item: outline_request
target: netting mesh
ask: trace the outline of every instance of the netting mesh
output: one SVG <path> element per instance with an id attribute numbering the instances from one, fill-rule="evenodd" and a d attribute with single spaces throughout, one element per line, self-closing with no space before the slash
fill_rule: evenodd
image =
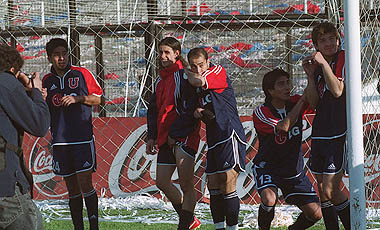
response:
<path id="1" fill-rule="evenodd" d="M 155 185 L 155 158 L 145 154 L 147 100 L 152 91 L 152 84 L 157 76 L 157 44 L 163 37 L 174 36 L 183 44 L 183 57 L 192 48 L 201 46 L 207 50 L 212 61 L 225 67 L 233 83 L 239 109 L 248 139 L 247 172 L 239 177 L 238 193 L 243 202 L 253 204 L 258 201 L 250 168 L 258 145 L 250 118 L 253 109 L 264 100 L 261 84 L 263 74 L 274 67 L 281 67 L 291 73 L 295 93 L 301 93 L 307 82 L 301 64 L 301 59 L 314 51 L 310 34 L 312 26 L 316 23 L 325 20 L 333 22 L 343 31 L 344 22 L 342 1 L 336 0 L 200 0 L 147 0 L 112 0 L 107 1 L 71 0 L 38 1 L 34 0 L 0 0 L 0 11 L 1 41 L 16 46 L 26 60 L 23 71 L 48 73 L 50 69 L 44 45 L 53 37 L 61 37 L 70 40 L 71 58 L 73 64 L 86 67 L 96 76 L 104 91 L 105 101 L 101 106 L 94 108 L 94 121 L 98 166 L 94 179 L 98 193 L 105 197 L 120 197 L 146 192 L 161 197 Z M 361 38 L 363 98 L 366 196 L 368 207 L 377 208 L 380 194 L 379 118 L 380 96 L 378 91 L 380 42 L 379 29 L 380 0 L 366 0 L 361 2 Z M 30 137 L 25 140 L 25 147 L 30 155 L 29 163 L 36 180 L 35 190 L 39 191 L 37 199 L 67 197 L 62 179 L 53 175 L 51 171 L 51 148 L 49 144 L 50 136 L 39 139 Z M 203 141 L 198 152 L 195 181 L 199 200 L 207 200 L 204 171 L 206 147 L 203 128 Z M 309 140 L 311 119 L 305 119 L 304 149 L 306 160 L 309 153 Z M 344 184 L 348 187 L 348 177 Z"/>

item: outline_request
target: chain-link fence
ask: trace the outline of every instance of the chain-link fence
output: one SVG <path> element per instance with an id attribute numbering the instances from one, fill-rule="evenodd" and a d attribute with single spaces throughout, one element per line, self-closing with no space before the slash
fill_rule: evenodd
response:
<path id="1" fill-rule="evenodd" d="M 104 90 L 105 101 L 101 106 L 94 108 L 94 122 L 98 163 L 98 170 L 94 177 L 98 193 L 105 197 L 121 197 L 139 193 L 148 193 L 160 196 L 155 184 L 155 157 L 145 155 L 146 121 L 145 117 L 153 83 L 157 76 L 157 43 L 166 36 L 176 37 L 182 44 L 184 57 L 192 47 L 205 47 L 212 61 L 225 67 L 232 81 L 237 99 L 239 112 L 248 137 L 247 172 L 239 177 L 238 186 L 239 196 L 244 203 L 256 203 L 258 199 L 250 167 L 257 149 L 257 142 L 250 116 L 254 108 L 263 101 L 261 82 L 264 73 L 276 67 L 281 67 L 291 73 L 295 93 L 301 93 L 307 82 L 301 64 L 303 58 L 314 51 L 310 35 L 312 26 L 321 21 L 327 20 L 336 24 L 343 33 L 343 0 L 165 0 L 110 0 L 106 1 L 88 0 L 1 0 L 0 5 L 1 41 L 16 46 L 26 61 L 24 71 L 48 73 L 50 69 L 45 50 L 45 43 L 53 37 L 61 37 L 70 41 L 71 63 L 88 68 L 96 77 Z M 380 201 L 379 127 L 380 96 L 377 89 L 380 71 L 379 58 L 380 51 L 379 30 L 380 0 L 362 0 L 361 5 L 361 37 L 364 129 L 366 186 L 368 207 L 377 208 Z M 29 164 L 36 180 L 37 199 L 67 197 L 62 178 L 54 176 L 51 171 L 51 149 L 49 144 L 50 136 L 39 139 L 29 137 L 24 143 L 30 155 Z M 207 200 L 204 171 L 206 146 L 203 139 L 196 158 L 196 185 L 199 201 Z M 310 118 L 305 119 L 304 149 L 306 160 L 309 153 Z M 344 185 L 348 185 L 347 177 Z"/>

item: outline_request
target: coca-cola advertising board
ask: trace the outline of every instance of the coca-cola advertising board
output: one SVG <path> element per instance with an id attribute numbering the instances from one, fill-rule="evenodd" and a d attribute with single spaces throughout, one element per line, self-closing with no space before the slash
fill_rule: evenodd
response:
<path id="1" fill-rule="evenodd" d="M 147 155 L 145 151 L 146 129 L 146 118 L 93 118 L 97 160 L 97 170 L 94 174 L 93 179 L 97 192 L 104 197 L 122 197 L 136 194 L 149 193 L 160 198 L 161 194 L 155 184 L 157 155 Z M 29 135 L 25 135 L 23 148 L 26 155 L 25 157 L 30 170 L 33 174 L 35 199 L 58 199 L 67 198 L 67 192 L 63 179 L 52 172 L 52 160 L 51 135 L 47 134 L 44 138 L 37 138 Z M 380 122 L 380 118 L 373 115 L 363 115 L 364 129 L 364 146 L 375 145 L 366 152 L 365 165 L 365 176 L 366 188 L 371 189 L 367 201 L 373 205 L 379 202 L 380 165 L 379 148 L 372 142 L 380 143 L 380 137 L 376 140 L 376 135 Z M 237 192 L 243 203 L 254 204 L 259 203 L 259 197 L 255 188 L 252 169 L 253 159 L 257 153 L 258 141 L 251 117 L 244 115 L 241 119 L 247 138 L 246 172 L 239 175 L 237 182 Z M 197 192 L 198 200 L 207 201 L 206 176 L 204 171 L 206 163 L 206 157 L 207 147 L 204 126 L 201 130 L 201 142 L 195 160 L 195 178 L 194 182 Z M 303 121 L 303 150 L 306 163 L 310 153 L 310 144 L 311 126 L 313 115 L 306 115 Z M 347 192 L 348 182 L 348 177 L 345 177 L 342 189 Z M 172 179 L 176 184 L 179 175 L 175 172 Z M 316 189 L 315 180 L 308 171 L 307 172 Z"/>

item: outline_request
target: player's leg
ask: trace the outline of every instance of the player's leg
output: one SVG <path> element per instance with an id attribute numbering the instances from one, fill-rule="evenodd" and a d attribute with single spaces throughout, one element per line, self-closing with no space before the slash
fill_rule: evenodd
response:
<path id="1" fill-rule="evenodd" d="M 275 210 L 275 206 L 277 202 L 278 197 L 277 186 L 273 180 L 269 170 L 265 168 L 260 166 L 260 162 L 254 165 L 253 170 L 256 187 L 261 199 L 261 203 L 259 207 L 258 220 L 258 225 L 260 230 L 270 230 L 271 223 L 274 217 Z"/>
<path id="2" fill-rule="evenodd" d="M 342 172 L 332 175 L 324 175 L 323 180 L 323 184 L 324 196 L 329 197 L 332 202 L 335 206 L 336 212 L 341 220 L 343 225 L 344 225 L 345 229 L 351 229 L 350 224 L 350 205 L 349 200 L 346 194 L 341 190 L 341 186 L 343 174 L 343 170 Z"/>
<path id="3" fill-rule="evenodd" d="M 275 210 L 275 206 L 277 202 L 278 196 L 277 192 L 277 188 L 273 187 L 268 187 L 264 189 L 263 189 L 259 192 L 261 200 L 261 203 L 259 207 L 258 221 L 259 229 L 262 230 L 269 230 L 271 225 L 271 223 L 274 217 Z"/>
<path id="4" fill-rule="evenodd" d="M 183 193 L 182 214 L 180 217 L 180 222 L 179 229 L 188 229 L 190 225 L 194 219 L 194 210 L 196 203 L 196 196 L 194 186 L 194 163 L 195 151 L 190 149 L 186 146 L 180 146 L 176 145 L 174 148 L 179 178 L 180 187 Z"/>
<path id="5" fill-rule="evenodd" d="M 295 205 L 300 208 L 302 212 L 298 217 L 294 224 L 290 225 L 288 229 L 295 230 L 300 230 L 309 228 L 322 218 L 322 213 L 320 205 L 320 201 L 315 191 L 313 186 L 308 178 L 305 173 L 301 173 L 300 175 L 295 178 L 289 179 L 282 179 L 279 185 L 285 197 L 285 200 L 287 203 Z"/>
<path id="6" fill-rule="evenodd" d="M 93 188 L 92 177 L 93 172 L 92 170 L 88 170 L 88 171 L 81 172 L 77 174 L 77 176 L 81 189 L 84 199 L 86 207 L 91 230 L 95 230 L 98 229 L 98 197 L 94 187 Z"/>
<path id="7" fill-rule="evenodd" d="M 319 189 L 319 195 L 321 203 L 321 208 L 325 226 L 327 230 L 338 230 L 339 228 L 338 216 L 337 215 L 336 210 L 333 204 L 330 199 L 332 199 L 325 192 L 326 187 L 324 185 L 323 181 L 324 175 L 318 174 L 314 175 L 317 181 L 318 191 Z"/>
<path id="8" fill-rule="evenodd" d="M 217 174 L 218 176 L 218 180 L 220 185 L 220 189 L 224 195 L 224 212 L 226 217 L 227 229 L 232 230 L 238 229 L 238 220 L 240 208 L 240 201 L 236 191 L 236 180 L 239 173 L 239 167 L 238 166 L 234 169 L 230 169 L 229 171 Z"/>
<path id="9" fill-rule="evenodd" d="M 167 144 L 163 144 L 165 145 L 160 146 L 157 158 L 156 179 L 156 185 L 165 195 L 171 202 L 176 212 L 180 217 L 182 210 L 182 196 L 181 192 L 177 188 L 177 187 L 173 185 L 171 179 L 174 172 L 176 168 L 176 163 L 173 151 Z"/>
<path id="10" fill-rule="evenodd" d="M 72 153 L 76 155 L 75 164 L 76 174 L 79 185 L 84 198 L 85 203 L 87 211 L 88 218 L 90 226 L 90 230 L 98 230 L 98 197 L 93 185 L 92 175 L 95 170 L 96 172 L 96 158 L 94 142 L 89 143 L 74 145 L 72 147 Z"/>
<path id="11" fill-rule="evenodd" d="M 73 224 L 75 230 L 79 230 L 84 229 L 83 220 L 83 200 L 82 195 L 77 177 L 74 163 L 75 159 L 72 152 L 72 145 L 58 146 L 53 146 L 53 170 L 55 174 L 63 177 L 68 191 L 69 199 L 69 204 L 70 212 Z"/>
<path id="12" fill-rule="evenodd" d="M 311 145 L 311 156 L 309 162 L 309 167 L 311 171 L 314 175 L 316 179 L 321 204 L 321 208 L 325 226 L 326 230 L 338 230 L 339 226 L 337 214 L 334 206 L 331 200 L 331 196 L 327 196 L 323 182 L 324 174 L 326 167 L 326 148 L 328 144 L 326 141 L 318 140 L 312 140 Z"/>
<path id="13" fill-rule="evenodd" d="M 220 185 L 217 174 L 207 175 L 207 184 L 210 195 L 210 208 L 215 228 L 215 230 L 224 230 L 225 228 L 225 217 L 224 208 L 225 210 L 224 194 L 220 188 Z"/>
<path id="14" fill-rule="evenodd" d="M 314 202 L 303 205 L 298 207 L 302 210 L 302 212 L 298 217 L 294 224 L 293 224 L 287 228 L 290 230 L 299 230 L 306 229 L 312 226 L 318 221 L 322 218 L 322 213 L 321 209 L 320 204 L 319 202 Z"/>
<path id="15" fill-rule="evenodd" d="M 64 177 L 69 196 L 69 204 L 70 212 L 72 220 L 74 227 L 75 230 L 80 230 L 84 229 L 83 220 L 83 199 L 80 187 L 77 176 L 76 174 L 70 176 Z"/>

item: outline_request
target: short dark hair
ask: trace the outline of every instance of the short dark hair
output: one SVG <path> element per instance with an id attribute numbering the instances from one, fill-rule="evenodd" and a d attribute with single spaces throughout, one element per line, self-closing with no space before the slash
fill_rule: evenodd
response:
<path id="1" fill-rule="evenodd" d="M 208 54 L 204 48 L 194 48 L 192 49 L 191 49 L 187 55 L 188 62 L 190 62 L 190 59 L 196 58 L 200 58 L 198 57 L 202 56 L 206 59 L 204 60 L 208 60 Z"/>
<path id="2" fill-rule="evenodd" d="M 280 68 L 277 68 L 265 74 L 262 81 L 262 88 L 266 97 L 265 100 L 266 102 L 270 102 L 272 98 L 271 94 L 269 92 L 270 89 L 274 89 L 274 87 L 276 80 L 282 76 L 286 76 L 289 80 L 290 78 L 290 74 L 287 72 Z"/>
<path id="3" fill-rule="evenodd" d="M 51 56 L 55 48 L 60 47 L 64 47 L 68 52 L 68 45 L 67 41 L 61 38 L 52 38 L 46 45 L 46 51 L 48 56 Z"/>
<path id="4" fill-rule="evenodd" d="M 177 58 L 177 60 L 180 60 L 185 68 L 187 66 L 189 65 L 187 63 L 181 55 L 182 51 L 181 48 L 181 44 L 176 38 L 172 37 L 166 37 L 159 42 L 158 47 L 162 46 L 163 45 L 167 46 L 173 49 L 174 53 L 175 51 L 179 51 L 179 55 Z M 160 61 L 159 64 L 160 69 L 162 68 L 161 63 Z"/>
<path id="5" fill-rule="evenodd" d="M 9 46 L 10 45 L 0 43 L 0 71 L 9 71 L 12 67 L 14 68 L 16 72 L 20 71 L 24 63 L 24 61 L 17 49 L 14 48 Z"/>
<path id="6" fill-rule="evenodd" d="M 338 30 L 335 26 L 335 25 L 329 22 L 322 22 L 314 26 L 314 27 L 312 31 L 312 41 L 315 47 L 316 44 L 317 46 L 317 42 L 319 38 L 325 34 L 329 33 L 333 33 L 336 37 L 336 39 L 340 39 L 339 31 Z"/>

